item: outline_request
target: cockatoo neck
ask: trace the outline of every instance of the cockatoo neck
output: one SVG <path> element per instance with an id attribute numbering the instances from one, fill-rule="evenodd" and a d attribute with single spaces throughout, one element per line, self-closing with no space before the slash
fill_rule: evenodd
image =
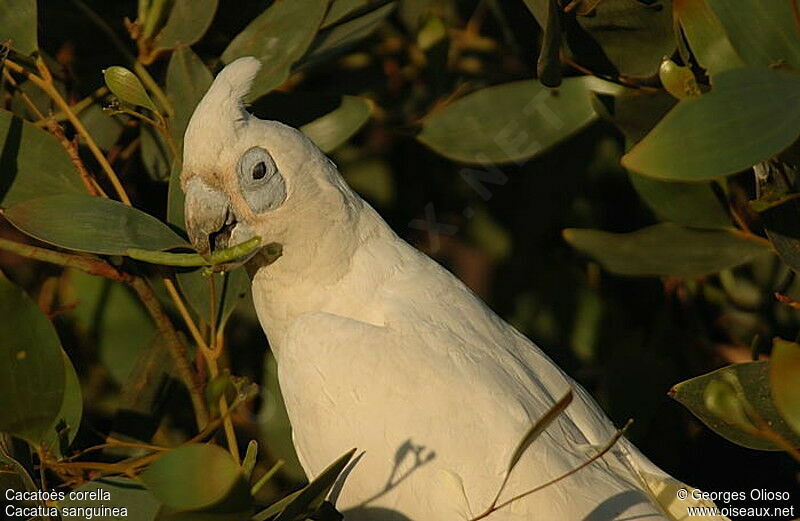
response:
<path id="1" fill-rule="evenodd" d="M 348 187 L 331 163 L 330 182 L 321 184 L 320 191 L 314 200 L 293 208 L 291 203 L 263 222 L 263 231 L 256 230 L 265 240 L 279 242 L 283 247 L 283 255 L 270 265 L 251 264 L 248 268 L 253 282 L 253 296 L 261 323 L 268 336 L 273 350 L 279 351 L 281 338 L 292 321 L 304 313 L 323 311 L 365 320 L 371 317 L 351 316 L 359 310 L 350 302 L 358 297 L 355 288 L 349 288 L 348 281 L 354 278 L 379 279 L 386 266 L 373 265 L 370 273 L 359 273 L 367 269 L 359 262 L 354 262 L 365 245 L 382 240 L 397 240 L 393 232 L 374 210 Z"/>

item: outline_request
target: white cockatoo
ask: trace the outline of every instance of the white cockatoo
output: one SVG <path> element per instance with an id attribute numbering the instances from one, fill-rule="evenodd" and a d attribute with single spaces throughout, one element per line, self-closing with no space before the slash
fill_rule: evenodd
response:
<path id="1" fill-rule="evenodd" d="M 284 245 L 282 258 L 267 266 L 256 255 L 249 263 L 255 309 L 277 361 L 279 380 L 293 430 L 293 440 L 301 464 L 311 479 L 352 447 L 361 451 L 332 495 L 348 520 L 466 521 L 483 513 L 495 497 L 517 444 L 533 424 L 572 387 L 575 400 L 528 449 L 512 473 L 498 504 L 580 466 L 615 435 L 615 428 L 595 401 L 529 340 L 493 312 L 455 276 L 398 237 L 371 206 L 347 185 L 334 164 L 300 131 L 275 121 L 263 121 L 246 112 L 243 101 L 260 66 L 260 61 L 247 56 L 224 67 L 196 109 L 186 130 L 182 177 L 188 234 L 199 251 L 206 252 L 257 237 Z M 696 502 L 675 500 L 680 484 L 651 463 L 624 437 L 604 456 L 571 476 L 492 513 L 488 521 L 524 520 L 561 521 L 661 520 L 686 517 L 686 507 Z"/>

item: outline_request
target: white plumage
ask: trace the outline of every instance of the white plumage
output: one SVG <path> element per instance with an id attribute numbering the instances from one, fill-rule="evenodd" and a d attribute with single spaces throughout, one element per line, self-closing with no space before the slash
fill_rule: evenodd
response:
<path id="1" fill-rule="evenodd" d="M 261 121 L 245 111 L 242 102 L 260 65 L 254 58 L 242 58 L 225 67 L 197 108 L 186 132 L 182 180 L 186 196 L 187 230 L 200 251 L 255 236 L 283 244 L 283 256 L 270 266 L 260 266 L 258 256 L 250 262 L 255 308 L 278 362 L 279 380 L 293 428 L 294 443 L 304 469 L 312 477 L 353 446 L 362 452 L 336 495 L 337 505 L 350 520 L 460 521 L 470 519 L 484 511 L 498 490 L 511 454 L 522 436 L 571 386 L 576 393 L 573 403 L 527 452 L 513 473 L 501 501 L 576 468 L 616 434 L 614 427 L 587 393 L 553 364 L 539 348 L 496 315 L 453 275 L 399 238 L 367 203 L 346 185 L 332 162 L 301 132 L 273 121 Z M 604 458 L 564 480 L 490 515 L 489 521 L 533 520 L 560 521 L 685 518 L 687 502 L 673 502 L 679 483 L 653 465 L 624 438 Z"/>

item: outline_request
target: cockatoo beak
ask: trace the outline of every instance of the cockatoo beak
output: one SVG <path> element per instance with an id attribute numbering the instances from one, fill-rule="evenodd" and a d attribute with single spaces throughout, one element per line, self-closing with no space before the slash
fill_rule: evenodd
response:
<path id="1" fill-rule="evenodd" d="M 187 183 L 185 189 L 186 196 L 185 203 L 185 220 L 189 238 L 196 250 L 204 255 L 227 247 L 232 232 L 237 223 L 236 217 L 233 211 L 228 197 L 220 191 L 209 186 L 198 177 L 193 177 Z"/>

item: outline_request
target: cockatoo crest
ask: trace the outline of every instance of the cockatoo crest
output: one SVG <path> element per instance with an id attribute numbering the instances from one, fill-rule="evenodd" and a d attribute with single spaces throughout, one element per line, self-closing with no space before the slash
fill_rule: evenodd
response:
<path id="1" fill-rule="evenodd" d="M 261 62 L 253 57 L 244 57 L 234 61 L 221 71 L 196 108 L 187 127 L 184 144 L 184 162 L 189 166 L 195 165 L 199 166 L 213 164 L 219 152 L 237 139 L 238 132 L 252 116 L 246 111 L 243 100 L 250 90 L 256 75 L 261 67 Z"/>

